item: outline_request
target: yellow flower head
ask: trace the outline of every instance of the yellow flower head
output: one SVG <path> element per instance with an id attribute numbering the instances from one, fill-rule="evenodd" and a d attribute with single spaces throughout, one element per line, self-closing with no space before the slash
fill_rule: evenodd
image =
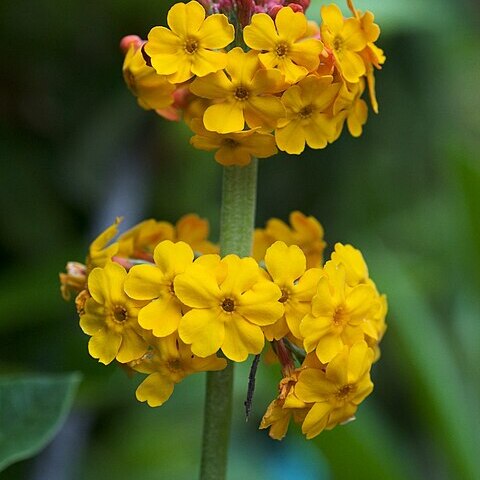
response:
<path id="1" fill-rule="evenodd" d="M 366 47 L 367 43 L 361 27 L 360 21 L 356 18 L 352 18 L 344 19 L 343 15 L 339 7 L 334 4 L 321 7 L 321 15 L 323 22 L 321 26 L 321 38 L 327 48 L 331 50 L 335 58 L 337 66 L 347 82 L 356 83 L 366 72 L 365 65 L 359 53 Z"/>
<path id="2" fill-rule="evenodd" d="M 311 312 L 304 317 L 300 325 L 300 333 L 304 338 L 304 347 L 307 352 L 315 351 L 321 363 L 327 363 L 343 349 L 344 345 L 349 345 L 364 339 L 365 333 L 375 339 L 379 336 L 373 323 L 373 319 L 379 308 L 378 294 L 371 285 L 361 284 L 351 288 L 346 281 L 346 271 L 344 266 L 330 261 L 325 265 L 324 270 L 325 275 L 319 281 L 316 294 L 312 299 Z"/>
<path id="3" fill-rule="evenodd" d="M 220 71 L 194 80 L 190 88 L 196 96 L 214 100 L 214 104 L 207 108 L 203 117 L 203 121 L 207 130 L 223 133 L 229 133 L 243 130 L 245 123 L 251 128 L 261 127 L 267 130 L 273 130 L 276 126 L 279 118 L 285 116 L 285 110 L 280 99 L 272 94 L 283 91 L 285 87 L 281 73 L 277 70 L 271 69 L 266 70 L 262 68 L 257 53 L 253 51 L 245 53 L 241 48 L 237 47 L 228 52 L 228 61 L 225 71 Z"/>
<path id="4" fill-rule="evenodd" d="M 275 140 L 272 135 L 259 133 L 257 129 L 242 131 L 234 133 L 221 134 L 209 131 L 205 129 L 200 119 L 194 119 L 190 125 L 196 135 L 191 138 L 191 142 L 197 149 L 209 151 L 216 150 L 215 157 L 216 161 L 225 166 L 235 165 L 242 166 L 248 165 L 251 161 L 252 157 L 261 158 L 266 158 L 275 155 L 278 151 L 276 147 Z"/>
<path id="5" fill-rule="evenodd" d="M 198 258 L 184 273 L 176 277 L 174 284 L 176 296 L 190 309 L 180 321 L 179 332 L 181 340 L 190 345 L 193 353 L 201 357 L 206 357 L 215 353 L 221 349 L 227 358 L 240 362 L 245 360 L 249 354 L 259 354 L 264 347 L 264 335 L 261 327 L 272 324 L 283 315 L 283 306 L 278 300 L 281 296 L 281 291 L 275 284 L 264 279 L 257 263 L 251 258 L 240 258 L 235 255 L 229 255 L 221 259 L 216 255 L 209 255 Z"/>
<path id="6" fill-rule="evenodd" d="M 179 339 L 176 333 L 162 339 L 151 336 L 146 336 L 150 348 L 143 357 L 129 364 L 132 369 L 139 372 L 148 374 L 147 378 L 137 387 L 136 396 L 139 401 L 145 402 L 152 407 L 160 406 L 167 401 L 173 392 L 175 385 L 191 374 L 206 371 L 215 371 L 224 369 L 226 365 L 226 360 L 212 355 L 205 358 L 200 358 L 192 354 L 191 349 Z"/>
<path id="7" fill-rule="evenodd" d="M 124 284 L 127 274 L 124 268 L 114 262 L 108 262 L 104 268 L 95 267 L 88 277 L 88 289 L 91 296 L 85 303 L 85 312 L 80 318 L 80 326 L 85 333 L 91 336 L 88 346 L 90 355 L 105 364 L 111 363 L 115 358 L 123 364 L 139 358 L 145 353 L 147 346 L 142 337 L 144 331 L 139 325 L 137 319 L 140 308 L 144 306 L 145 302 L 131 299 L 124 291 Z"/>
<path id="8" fill-rule="evenodd" d="M 269 428 L 269 435 L 272 439 L 279 440 L 284 438 L 288 429 L 290 421 L 293 417 L 295 423 L 300 423 L 304 421 L 306 415 L 311 407 L 296 396 L 294 387 L 297 382 L 300 371 L 296 370 L 290 375 L 285 377 L 280 381 L 279 388 L 279 396 L 273 401 L 269 405 L 266 412 L 261 421 L 259 429 L 264 429 Z"/>
<path id="9" fill-rule="evenodd" d="M 123 73 L 124 79 L 129 89 L 138 100 L 138 104 L 143 108 L 147 110 L 155 109 L 153 110 L 163 109 L 169 106 L 173 103 L 174 99 L 172 94 L 175 90 L 175 86 L 168 82 L 165 76 L 157 74 L 155 70 L 151 67 L 147 66 L 143 57 L 140 45 L 133 43 L 129 47 L 125 57 L 123 67 Z"/>
<path id="10" fill-rule="evenodd" d="M 301 249 L 295 245 L 288 246 L 283 242 L 278 241 L 268 248 L 265 257 L 265 266 L 274 283 L 280 288 L 282 295 L 279 301 L 284 305 L 285 313 L 283 317 L 273 325 L 265 327 L 264 332 L 268 340 L 278 340 L 291 333 L 298 339 L 302 338 L 299 327 L 301 319 L 309 312 L 312 298 L 315 294 L 317 285 L 322 273 L 320 268 L 306 270 L 306 261 L 305 256 Z"/>
<path id="11" fill-rule="evenodd" d="M 318 67 L 323 47 L 321 40 L 311 38 L 305 39 L 308 29 L 308 23 L 305 15 L 300 12 L 295 12 L 289 7 L 283 7 L 277 14 L 274 21 L 269 15 L 262 13 L 253 15 L 251 24 L 245 27 L 243 32 L 246 45 L 259 53 L 259 59 L 266 68 L 277 68 L 284 74 L 286 82 L 294 84 Z"/>
<path id="12" fill-rule="evenodd" d="M 295 245 L 299 246 L 305 255 L 307 268 L 320 267 L 323 261 L 323 253 L 325 246 L 323 226 L 313 217 L 305 215 L 299 211 L 295 211 L 290 214 L 290 223 L 291 227 L 279 219 L 273 218 L 268 221 L 265 229 L 256 229 L 254 237 L 253 256 L 258 262 L 264 259 L 267 248 L 271 246 L 275 241 L 279 240 L 288 245 Z"/>
<path id="13" fill-rule="evenodd" d="M 337 83 L 332 84 L 332 76 L 326 76 L 321 78 L 311 75 L 302 80 L 297 84 L 292 86 L 283 94 L 282 99 L 287 111 L 286 118 L 280 120 L 279 125 L 275 132 L 276 141 L 279 149 L 291 154 L 299 154 L 303 152 L 306 144 L 312 148 L 317 149 L 325 148 L 332 139 L 335 133 L 335 122 L 328 111 L 341 85 Z"/>
<path id="14" fill-rule="evenodd" d="M 218 246 L 207 240 L 209 235 L 209 224 L 208 220 L 200 218 L 197 214 L 186 214 L 178 220 L 175 226 L 176 234 L 175 239 L 177 242 L 182 241 L 188 244 L 194 252 L 201 254 L 217 253 L 219 249 Z"/>
<path id="15" fill-rule="evenodd" d="M 302 431 L 308 439 L 315 437 L 325 429 L 329 430 L 339 424 L 352 419 L 359 405 L 373 390 L 373 385 L 370 378 L 370 370 L 374 356 L 373 352 L 363 340 L 350 347 L 344 347 L 341 352 L 332 359 L 325 370 L 316 368 L 307 368 L 300 372 L 295 388 L 295 394 L 300 400 L 313 404 L 306 416 L 302 426 Z"/>
<path id="16" fill-rule="evenodd" d="M 159 222 L 153 219 L 149 219 L 139 223 L 121 235 L 118 240 L 119 247 L 118 252 L 118 256 L 126 258 L 130 258 L 143 259 L 153 261 L 152 253 L 154 249 L 161 241 L 168 240 L 174 240 L 175 236 L 175 228 L 169 223 L 163 221 Z"/>
<path id="17" fill-rule="evenodd" d="M 344 245 L 340 243 L 335 243 L 335 249 L 331 256 L 331 261 L 336 265 L 342 264 L 345 269 L 345 280 L 349 286 L 353 287 L 357 285 L 367 283 L 369 277 L 368 268 L 363 257 L 362 253 L 351 245 Z"/>
<path id="18" fill-rule="evenodd" d="M 122 218 L 117 218 L 114 224 L 113 224 L 100 234 L 91 244 L 89 249 L 89 253 L 87 257 L 87 272 L 89 272 L 96 267 L 103 267 L 106 263 L 110 261 L 113 256 L 117 254 L 119 247 L 118 242 L 110 243 L 118 233 L 118 226 L 122 220 Z"/>
<path id="19" fill-rule="evenodd" d="M 201 77 L 222 69 L 226 66 L 227 60 L 226 54 L 217 50 L 222 49 L 231 43 L 234 38 L 234 28 L 223 14 L 216 14 L 206 17 L 205 9 L 195 0 L 188 3 L 177 3 L 168 11 L 167 22 L 170 29 L 163 27 L 153 27 L 148 36 L 148 41 L 144 48 L 158 74 L 168 76 L 168 80 L 172 83 L 181 83 L 187 81 L 195 75 Z"/>
<path id="20" fill-rule="evenodd" d="M 174 243 L 168 240 L 158 244 L 154 252 L 155 265 L 137 265 L 130 269 L 125 284 L 125 291 L 131 298 L 151 302 L 140 310 L 138 320 L 140 325 L 147 330 L 152 330 L 153 335 L 160 337 L 165 337 L 177 331 L 182 315 L 182 306 L 175 293 L 174 286 L 175 277 L 184 271 L 193 261 L 194 255 L 190 246 L 183 242 Z"/>
<path id="21" fill-rule="evenodd" d="M 343 83 L 338 96 L 334 104 L 334 114 L 337 121 L 337 128 L 336 139 L 340 136 L 345 120 L 346 120 L 349 132 L 354 137 L 359 137 L 363 131 L 363 125 L 366 123 L 368 115 L 368 107 L 365 101 L 361 97 L 365 88 L 364 80 L 360 79 L 359 83 L 347 85 Z"/>

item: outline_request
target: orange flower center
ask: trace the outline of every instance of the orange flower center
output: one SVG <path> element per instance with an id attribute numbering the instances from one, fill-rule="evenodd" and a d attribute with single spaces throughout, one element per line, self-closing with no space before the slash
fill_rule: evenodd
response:
<path id="1" fill-rule="evenodd" d="M 278 43 L 275 50 L 277 56 L 279 57 L 283 57 L 287 56 L 288 50 L 288 45 L 285 43 Z"/>
<path id="2" fill-rule="evenodd" d="M 336 53 L 341 53 L 344 47 L 344 41 L 342 37 L 338 35 L 334 38 L 332 46 L 334 51 L 338 52 Z"/>
<path id="3" fill-rule="evenodd" d="M 122 306 L 115 306 L 113 310 L 113 317 L 116 322 L 121 323 L 125 322 L 127 320 L 128 316 L 127 310 Z"/>
<path id="4" fill-rule="evenodd" d="M 235 305 L 233 300 L 229 298 L 227 298 L 223 301 L 222 306 L 223 310 L 229 313 L 233 312 L 235 308 Z"/>
<path id="5" fill-rule="evenodd" d="M 353 391 L 355 388 L 355 386 L 350 384 L 348 384 L 343 386 L 337 391 L 336 396 L 339 399 L 344 399 L 350 395 Z"/>
<path id="6" fill-rule="evenodd" d="M 180 371 L 181 369 L 181 363 L 179 359 L 172 359 L 167 361 L 167 367 L 172 373 L 176 373 Z"/>
<path id="7" fill-rule="evenodd" d="M 334 322 L 335 326 L 339 326 L 343 325 L 345 318 L 347 314 L 346 313 L 342 307 L 338 307 L 335 311 L 333 317 L 333 324 Z"/>
<path id="8" fill-rule="evenodd" d="M 300 110 L 299 115 L 301 118 L 306 119 L 310 118 L 312 115 L 314 111 L 313 107 L 311 105 L 307 105 Z"/>
<path id="9" fill-rule="evenodd" d="M 197 40 L 193 38 L 188 38 L 185 43 L 184 48 L 187 54 L 193 54 L 198 50 L 199 46 L 199 44 Z"/>
<path id="10" fill-rule="evenodd" d="M 241 86 L 238 86 L 235 91 L 234 96 L 236 100 L 243 101 L 247 100 L 249 96 L 249 92 L 245 87 Z"/>
<path id="11" fill-rule="evenodd" d="M 224 140 L 223 138 L 222 145 L 225 147 L 229 148 L 234 149 L 240 146 L 240 143 L 230 138 L 225 138 Z"/>
<path id="12" fill-rule="evenodd" d="M 288 301 L 289 297 L 289 292 L 285 289 L 281 289 L 282 296 L 281 297 L 279 300 L 280 303 L 284 303 Z"/>

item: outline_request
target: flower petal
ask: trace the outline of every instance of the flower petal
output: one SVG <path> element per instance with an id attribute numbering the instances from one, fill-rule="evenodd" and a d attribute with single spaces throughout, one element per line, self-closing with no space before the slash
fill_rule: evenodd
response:
<path id="1" fill-rule="evenodd" d="M 89 354 L 94 358 L 98 359 L 102 363 L 106 365 L 112 362 L 117 354 L 122 341 L 122 335 L 106 328 L 99 331 L 89 339 L 88 348 Z"/>
<path id="2" fill-rule="evenodd" d="M 169 378 L 159 373 L 153 373 L 146 378 L 139 386 L 136 391 L 136 398 L 141 402 L 146 402 L 151 407 L 155 407 L 160 406 L 168 400 L 173 392 L 174 388 L 174 382 Z"/>
<path id="3" fill-rule="evenodd" d="M 217 352 L 224 341 L 225 335 L 225 329 L 223 320 L 219 309 L 192 309 L 183 316 L 179 326 L 179 334 L 182 341 L 191 345 L 192 353 L 200 357 L 204 358 Z"/>
<path id="4" fill-rule="evenodd" d="M 152 330 L 153 335 L 157 337 L 165 337 L 177 330 L 182 315 L 180 302 L 173 296 L 167 294 L 158 299 L 154 300 L 143 308 L 141 309 L 138 317 L 138 321 L 141 326 L 148 330 Z"/>
<path id="5" fill-rule="evenodd" d="M 248 354 L 258 354 L 262 351 L 264 344 L 264 336 L 261 328 L 248 322 L 239 316 L 233 315 L 230 321 L 225 321 L 225 337 L 221 348 L 226 357 L 234 361 L 239 362 L 246 360 Z"/>

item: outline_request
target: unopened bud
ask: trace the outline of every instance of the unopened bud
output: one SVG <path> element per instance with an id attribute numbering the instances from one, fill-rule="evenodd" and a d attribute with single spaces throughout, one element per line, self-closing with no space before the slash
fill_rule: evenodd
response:
<path id="1" fill-rule="evenodd" d="M 120 48 L 123 53 L 126 54 L 132 44 L 134 45 L 136 49 L 140 48 L 141 46 L 144 42 L 139 36 L 135 35 L 128 35 L 124 37 L 123 37 L 120 42 Z"/>

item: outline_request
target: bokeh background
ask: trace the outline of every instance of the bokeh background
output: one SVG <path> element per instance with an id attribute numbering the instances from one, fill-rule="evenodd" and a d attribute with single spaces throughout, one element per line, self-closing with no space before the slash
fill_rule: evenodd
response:
<path id="1" fill-rule="evenodd" d="M 237 368 L 234 423 L 229 479 L 480 479 L 479 459 L 480 271 L 480 8 L 477 0 L 357 0 L 357 7 L 374 11 L 383 33 L 378 44 L 387 52 L 387 64 L 377 76 L 381 115 L 372 115 L 360 140 L 344 136 L 324 151 L 308 151 L 300 157 L 281 155 L 261 162 L 257 222 L 261 227 L 270 216 L 285 219 L 295 208 L 322 220 L 330 250 L 336 241 L 351 243 L 362 250 L 380 290 L 388 294 L 390 309 L 382 359 L 373 368 L 375 392 L 359 409 L 357 421 L 307 442 L 293 426 L 284 442 L 274 442 L 256 426 L 275 391 L 279 371 L 273 366 L 260 365 L 252 419 L 246 424 L 242 413 L 249 365 Z M 202 419 L 204 376 L 190 377 L 176 388 L 173 396 L 163 408 L 151 409 L 133 398 L 140 377 L 130 378 L 116 366 L 103 367 L 87 356 L 87 337 L 80 331 L 73 306 L 60 298 L 57 276 L 69 259 L 83 260 L 89 242 L 118 215 L 125 216 L 124 229 L 149 216 L 174 222 L 183 214 L 194 211 L 210 219 L 213 239 L 218 235 L 221 168 L 209 156 L 188 146 L 189 132 L 182 124 L 170 123 L 140 109 L 123 84 L 118 39 L 133 32 L 145 37 L 152 25 L 162 24 L 171 1 L 135 0 L 69 1 L 47 0 L 1 0 L 0 5 L 0 40 L 2 47 L 0 86 L 0 262 L 0 372 L 82 372 L 84 378 L 73 412 L 55 441 L 36 458 L 15 464 L 0 475 L 5 479 L 66 480 L 192 479 L 197 477 Z M 314 0 L 310 15 L 316 15 L 321 2 Z"/>

